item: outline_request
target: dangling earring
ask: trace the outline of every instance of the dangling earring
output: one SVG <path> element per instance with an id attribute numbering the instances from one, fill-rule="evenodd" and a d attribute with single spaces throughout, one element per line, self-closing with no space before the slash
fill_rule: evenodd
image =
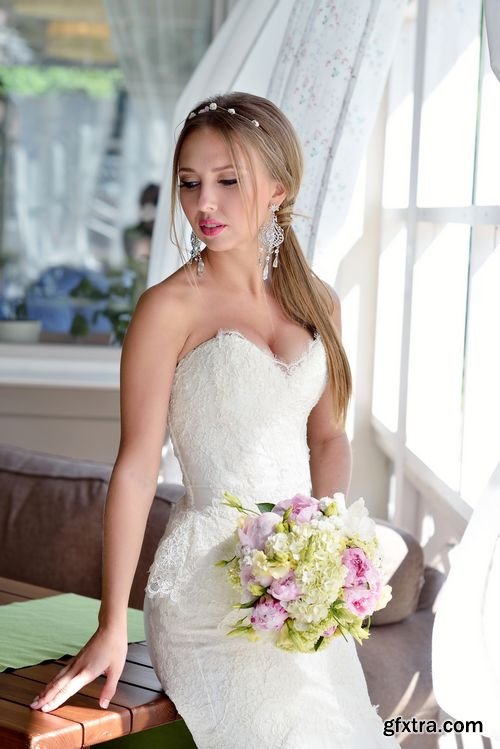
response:
<path id="1" fill-rule="evenodd" d="M 190 258 L 188 262 L 191 266 L 193 260 L 197 259 L 197 275 L 201 275 L 204 271 L 204 263 L 200 252 L 201 242 L 197 235 L 192 230 L 190 239 L 191 243 L 191 249 Z"/>
<path id="2" fill-rule="evenodd" d="M 262 252 L 266 253 L 265 267 L 262 276 L 265 281 L 268 277 L 268 272 L 269 262 L 274 250 L 275 256 L 273 264 L 273 268 L 278 267 L 278 261 L 279 247 L 282 243 L 284 238 L 284 233 L 282 228 L 277 221 L 276 213 L 279 209 L 279 206 L 273 203 L 271 207 L 272 212 L 272 216 L 269 221 L 264 223 L 259 230 L 259 240 L 260 244 L 258 266 L 262 267 Z"/>

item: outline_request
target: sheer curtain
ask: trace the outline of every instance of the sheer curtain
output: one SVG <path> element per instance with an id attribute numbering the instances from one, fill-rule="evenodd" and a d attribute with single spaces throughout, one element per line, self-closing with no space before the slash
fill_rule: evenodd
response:
<path id="1" fill-rule="evenodd" d="M 451 567 L 438 599 L 432 637 L 432 670 L 434 693 L 441 708 L 454 718 L 461 721 L 482 721 L 481 735 L 500 741 L 500 717 L 498 708 L 500 696 L 500 648 L 498 642 L 498 624 L 500 613 L 500 465 L 498 464 L 468 523 L 460 542 L 452 551 Z M 460 624 L 466 614 L 466 633 Z"/>
<path id="2" fill-rule="evenodd" d="M 500 82 L 500 5 L 498 0 L 485 0 L 485 17 L 488 43 L 491 69 Z"/>
<path id="3" fill-rule="evenodd" d="M 22 264 L 27 276 L 26 280 L 33 280 L 48 264 L 69 263 L 92 266 L 92 259 L 88 244 L 87 219 L 91 197 L 94 191 L 103 150 L 111 125 L 114 108 L 114 98 L 97 98 L 78 92 L 58 92 L 37 96 L 20 95 L 14 92 L 10 96 L 10 121 L 15 121 L 16 141 L 12 146 L 11 160 L 13 192 L 20 246 L 23 253 Z"/>

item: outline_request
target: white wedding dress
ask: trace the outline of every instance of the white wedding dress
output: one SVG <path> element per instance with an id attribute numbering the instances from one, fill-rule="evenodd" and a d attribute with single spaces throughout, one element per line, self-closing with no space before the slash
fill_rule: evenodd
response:
<path id="1" fill-rule="evenodd" d="M 297 493 L 312 494 L 306 427 L 308 415 L 324 391 L 328 378 L 326 352 L 317 333 L 302 356 L 288 365 L 235 330 L 219 329 L 216 335 L 189 351 L 177 365 L 172 387 L 168 418 L 174 451 L 182 470 L 186 493 L 176 505 L 158 547 L 149 574 L 144 606 L 146 636 L 155 673 L 191 732 L 198 749 L 371 749 L 399 747 L 395 739 L 383 736 L 383 722 L 371 703 L 353 639 L 336 638 L 327 649 L 312 654 L 284 652 L 268 642 L 251 643 L 244 637 L 228 637 L 220 623 L 238 600 L 238 592 L 227 582 L 225 568 L 213 566 L 216 561 L 233 557 L 235 523 L 240 513 L 221 504 L 224 489 L 238 496 L 246 507 L 256 509 L 255 502 L 282 500 Z"/>

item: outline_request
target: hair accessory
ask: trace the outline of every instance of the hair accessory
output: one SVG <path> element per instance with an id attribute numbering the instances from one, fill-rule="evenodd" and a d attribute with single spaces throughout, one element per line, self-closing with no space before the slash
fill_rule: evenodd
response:
<path id="1" fill-rule="evenodd" d="M 259 249 L 259 255 L 258 266 L 262 267 L 262 253 L 266 252 L 266 258 L 264 270 L 262 276 L 265 281 L 268 277 L 268 270 L 270 258 L 275 251 L 275 257 L 273 263 L 273 268 L 278 267 L 278 261 L 279 247 L 282 243 L 284 239 L 284 233 L 282 228 L 277 221 L 276 213 L 279 209 L 279 205 L 272 204 L 271 208 L 272 212 L 272 216 L 270 220 L 262 225 L 259 230 L 259 238 L 261 246 Z"/>
<path id="2" fill-rule="evenodd" d="M 215 110 L 219 109 L 227 112 L 232 115 L 238 114 L 239 116 L 243 117 L 248 120 L 249 118 L 244 115 L 237 113 L 234 108 L 229 108 L 227 109 L 218 105 L 216 102 L 210 102 L 209 104 L 197 111 L 193 111 L 189 114 L 187 119 L 192 119 L 198 114 L 204 113 Z M 251 122 L 256 127 L 260 127 L 259 123 L 256 119 L 252 119 Z"/>

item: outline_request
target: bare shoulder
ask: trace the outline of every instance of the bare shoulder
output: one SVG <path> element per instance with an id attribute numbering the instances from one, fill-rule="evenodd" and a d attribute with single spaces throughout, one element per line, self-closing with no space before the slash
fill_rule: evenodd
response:
<path id="1" fill-rule="evenodd" d="M 133 346 L 140 341 L 142 345 L 149 343 L 153 346 L 161 344 L 163 351 L 166 355 L 178 354 L 188 334 L 190 327 L 188 295 L 180 278 L 174 274 L 166 279 L 146 289 L 139 298 L 123 345 Z M 167 350 L 163 347 L 167 343 Z"/>
<path id="2" fill-rule="evenodd" d="M 118 459 L 123 470 L 141 484 L 153 488 L 156 484 L 167 423 L 169 403 L 179 352 L 182 348 L 190 326 L 186 303 L 178 284 L 170 277 L 144 291 L 137 303 L 123 343 L 120 366 L 120 395 L 121 433 Z"/>

